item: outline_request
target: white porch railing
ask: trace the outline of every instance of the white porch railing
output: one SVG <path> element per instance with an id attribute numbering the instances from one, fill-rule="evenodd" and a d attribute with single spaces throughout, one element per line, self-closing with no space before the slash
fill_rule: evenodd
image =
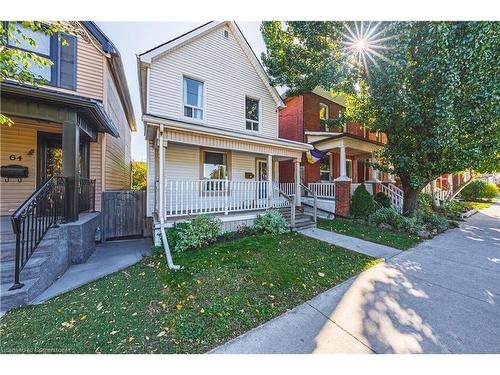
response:
<path id="1" fill-rule="evenodd" d="M 399 188 L 395 185 L 391 183 L 387 184 L 388 185 L 381 184 L 381 191 L 389 197 L 391 204 L 391 206 L 395 209 L 400 213 L 404 212 L 403 211 L 403 196 L 404 198 L 403 190 Z"/>
<path id="2" fill-rule="evenodd" d="M 271 193 L 272 197 L 271 203 L 268 198 L 268 181 L 257 181 L 209 180 L 166 180 L 164 190 L 164 211 L 166 217 L 188 216 L 192 215 L 220 213 L 227 214 L 231 212 L 236 212 L 267 209 L 271 206 L 276 208 L 290 206 L 290 202 L 286 199 L 279 195 L 279 191 L 273 188 Z M 156 208 L 158 212 L 159 192 L 158 187 L 156 187 Z"/>
<path id="3" fill-rule="evenodd" d="M 295 194 L 295 183 L 291 182 L 293 183 L 279 183 L 279 187 L 283 193 L 284 193 L 289 196 L 294 196 Z"/>
<path id="4" fill-rule="evenodd" d="M 334 198 L 335 194 L 335 183 L 308 183 L 307 187 L 312 191 L 316 193 L 318 198 Z"/>

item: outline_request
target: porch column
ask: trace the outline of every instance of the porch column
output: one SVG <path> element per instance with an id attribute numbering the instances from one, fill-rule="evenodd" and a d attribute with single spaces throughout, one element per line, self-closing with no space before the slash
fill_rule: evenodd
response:
<path id="1" fill-rule="evenodd" d="M 159 128 L 158 136 L 159 142 L 159 174 L 158 189 L 159 193 L 158 202 L 158 214 L 161 224 L 164 220 L 164 179 L 165 181 L 164 172 L 164 128 L 162 123 Z"/>
<path id="2" fill-rule="evenodd" d="M 268 208 L 272 208 L 273 204 L 273 197 L 274 193 L 273 188 L 273 159 L 272 155 L 268 155 L 267 160 L 267 187 L 268 195 L 267 193 L 268 203 Z"/>
<path id="3" fill-rule="evenodd" d="M 348 177 L 346 171 L 346 156 L 345 145 L 339 145 L 340 157 L 340 176 L 334 180 L 335 186 L 335 214 L 342 217 L 346 217 L 349 216 L 350 209 L 351 187 L 351 178 Z"/>
<path id="4" fill-rule="evenodd" d="M 73 222 L 78 220 L 79 212 L 78 202 L 79 198 L 78 194 L 79 182 L 79 163 L 80 159 L 79 150 L 79 127 L 77 121 L 76 113 L 74 113 L 71 120 L 63 121 L 62 152 L 63 163 L 62 168 L 62 175 L 65 179 L 65 189 L 64 222 Z"/>
<path id="5" fill-rule="evenodd" d="M 296 158 L 298 159 L 294 159 L 295 182 L 295 204 L 297 207 L 301 206 L 301 199 L 300 178 L 300 159 Z"/>

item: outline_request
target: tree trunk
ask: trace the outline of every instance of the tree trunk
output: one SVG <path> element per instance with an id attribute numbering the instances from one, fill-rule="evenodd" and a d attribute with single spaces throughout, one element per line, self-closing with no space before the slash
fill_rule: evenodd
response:
<path id="1" fill-rule="evenodd" d="M 412 216 L 415 214 L 418 207 L 418 193 L 419 193 L 421 189 L 417 189 L 409 187 L 405 187 L 403 184 L 404 199 L 403 197 L 403 215 L 408 216 Z"/>

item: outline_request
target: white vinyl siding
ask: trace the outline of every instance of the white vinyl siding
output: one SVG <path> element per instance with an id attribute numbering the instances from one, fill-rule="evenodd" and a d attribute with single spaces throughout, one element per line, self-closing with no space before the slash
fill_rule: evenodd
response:
<path id="1" fill-rule="evenodd" d="M 260 130 L 258 134 L 266 138 L 277 138 L 278 131 L 277 124 L 277 105 L 268 89 L 241 47 L 232 32 L 227 26 L 221 26 L 204 35 L 197 38 L 184 45 L 169 51 L 165 54 L 153 60 L 150 67 L 149 98 L 149 110 L 151 114 L 186 121 L 184 116 L 183 77 L 191 77 L 202 80 L 204 85 L 204 112 L 203 124 L 207 126 L 246 132 L 245 105 L 246 96 L 260 99 Z M 226 28 L 229 33 L 228 39 L 223 36 L 222 27 Z"/>

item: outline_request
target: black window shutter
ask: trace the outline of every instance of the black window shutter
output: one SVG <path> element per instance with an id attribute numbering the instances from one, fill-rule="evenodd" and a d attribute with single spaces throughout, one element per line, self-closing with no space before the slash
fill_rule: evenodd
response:
<path id="1" fill-rule="evenodd" d="M 59 86 L 67 89 L 76 90 L 76 72 L 77 40 L 75 36 L 65 34 L 61 35 L 61 39 L 64 39 L 66 42 L 64 46 L 62 40 L 59 42 L 59 78 Z"/>

